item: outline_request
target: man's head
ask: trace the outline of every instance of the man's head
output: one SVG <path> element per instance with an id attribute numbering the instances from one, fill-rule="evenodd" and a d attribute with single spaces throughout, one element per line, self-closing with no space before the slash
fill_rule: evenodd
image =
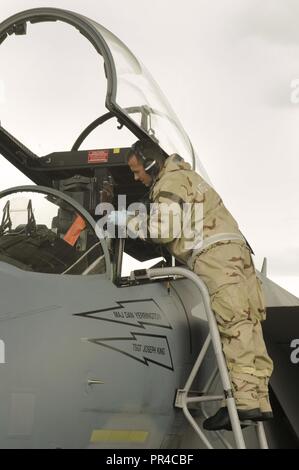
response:
<path id="1" fill-rule="evenodd" d="M 156 145 L 150 141 L 137 141 L 131 148 L 128 154 L 128 164 L 131 170 L 134 174 L 135 181 L 141 181 L 145 186 L 150 187 L 153 181 L 154 177 L 158 174 L 164 163 L 165 158 L 162 150 Z"/>

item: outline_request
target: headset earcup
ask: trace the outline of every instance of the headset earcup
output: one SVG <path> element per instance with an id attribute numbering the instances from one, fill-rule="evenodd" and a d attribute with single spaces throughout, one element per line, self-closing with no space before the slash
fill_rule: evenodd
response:
<path id="1" fill-rule="evenodd" d="M 144 168 L 147 173 L 151 173 L 155 170 L 156 166 L 156 160 L 152 160 L 146 159 L 144 164 Z"/>
<path id="2" fill-rule="evenodd" d="M 145 167 L 145 172 L 152 177 L 155 177 L 159 172 L 159 168 L 160 170 L 157 160 L 151 160 L 153 161 L 149 161 L 149 166 L 147 167 Z"/>
<path id="3" fill-rule="evenodd" d="M 140 141 L 137 141 L 132 147 L 132 151 L 136 153 L 141 159 L 145 172 L 152 176 L 155 176 L 159 171 L 164 162 L 162 162 L 160 157 L 157 153 L 157 149 L 153 148 L 152 150 L 150 145 L 150 150 L 147 145 Z M 155 151 L 155 155 L 154 158 L 146 155 L 151 149 L 151 153 L 152 152 Z"/>

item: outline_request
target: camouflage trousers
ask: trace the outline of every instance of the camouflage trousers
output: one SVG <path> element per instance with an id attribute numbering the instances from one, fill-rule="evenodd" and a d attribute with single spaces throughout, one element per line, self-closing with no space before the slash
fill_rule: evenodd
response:
<path id="1" fill-rule="evenodd" d="M 228 369 L 237 406 L 240 409 L 248 409 L 259 408 L 264 412 L 271 411 L 268 392 L 268 382 L 273 370 L 273 363 L 267 352 L 262 333 L 261 323 L 266 317 L 265 303 L 260 281 L 257 277 L 249 249 L 240 239 L 215 243 L 199 254 L 195 259 L 193 270 L 205 282 L 210 294 L 212 311 L 214 311 L 220 334 L 222 346 Z"/>

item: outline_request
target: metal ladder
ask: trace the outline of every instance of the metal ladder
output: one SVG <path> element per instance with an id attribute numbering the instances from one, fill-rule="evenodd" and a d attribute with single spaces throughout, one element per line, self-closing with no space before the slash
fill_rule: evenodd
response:
<path id="1" fill-rule="evenodd" d="M 188 406 L 195 403 L 203 404 L 210 401 L 219 401 L 225 399 L 231 423 L 233 434 L 237 449 L 245 449 L 246 447 L 238 415 L 227 368 L 224 356 L 219 332 L 214 314 L 211 308 L 209 292 L 203 281 L 193 272 L 185 268 L 179 267 L 172 267 L 168 268 L 146 269 L 147 276 L 151 279 L 166 276 L 182 276 L 191 280 L 199 290 L 202 296 L 208 322 L 209 332 L 190 374 L 183 389 L 178 390 L 175 403 L 176 407 L 181 408 L 186 418 L 207 448 L 212 449 L 213 447 L 189 411 Z M 211 342 L 215 353 L 217 365 L 215 372 L 204 388 L 203 393 L 197 396 L 189 396 L 190 389 L 195 378 L 204 359 Z M 209 389 L 218 371 L 225 396 L 209 395 Z M 267 449 L 268 445 L 262 421 L 255 423 L 258 441 L 261 449 Z M 227 448 L 232 448 L 219 431 L 215 432 Z"/>

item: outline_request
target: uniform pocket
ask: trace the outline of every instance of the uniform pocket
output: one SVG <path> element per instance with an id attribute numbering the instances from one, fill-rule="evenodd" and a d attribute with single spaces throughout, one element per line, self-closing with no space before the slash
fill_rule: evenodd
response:
<path id="1" fill-rule="evenodd" d="M 235 324 L 245 319 L 249 319 L 251 313 L 248 298 L 248 291 L 245 283 L 238 283 L 225 286 L 212 295 L 211 300 L 211 305 L 216 317 L 218 324 L 223 326 Z"/>

